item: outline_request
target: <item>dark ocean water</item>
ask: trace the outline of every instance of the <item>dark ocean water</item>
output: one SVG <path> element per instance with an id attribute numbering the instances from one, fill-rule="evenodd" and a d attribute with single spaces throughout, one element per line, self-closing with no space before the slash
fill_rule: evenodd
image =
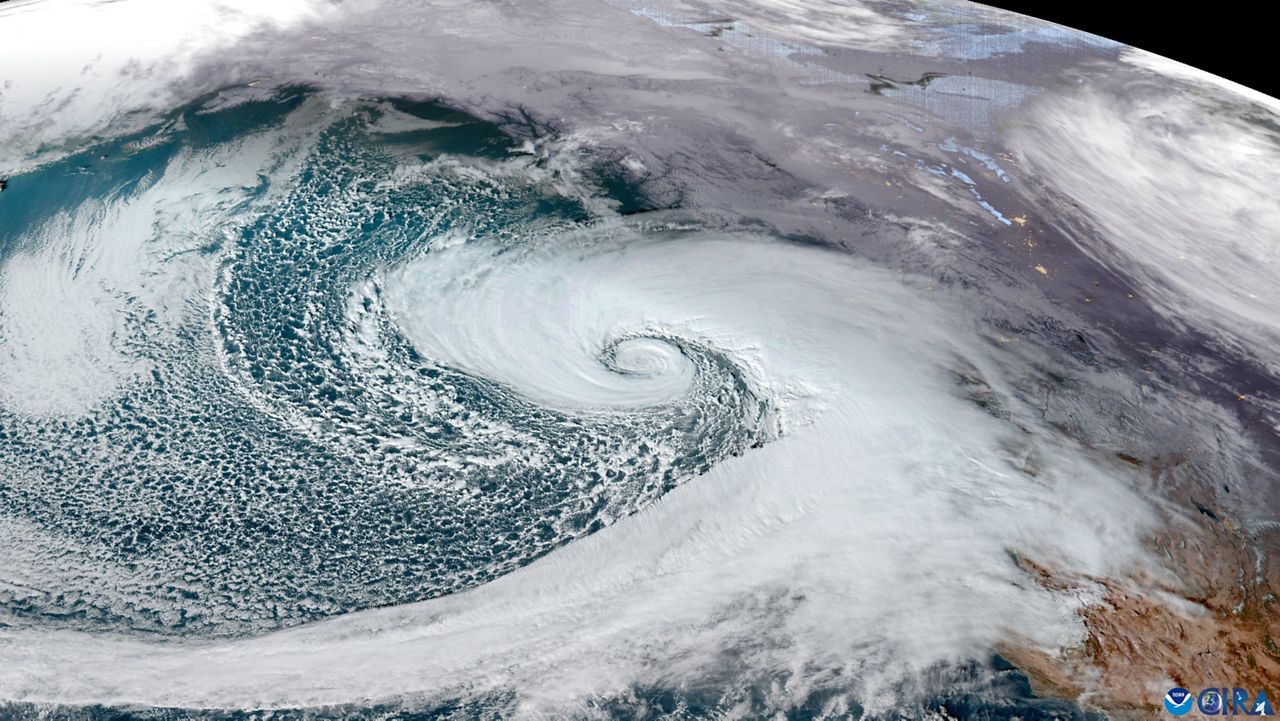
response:
<path id="1" fill-rule="evenodd" d="M 669 721 L 727 718 L 772 718 L 790 721 L 814 721 L 820 719 L 916 719 L 970 721 L 1102 721 L 1108 717 L 1061 700 L 1037 698 L 1025 675 L 996 655 L 986 663 L 942 670 L 934 678 L 939 687 L 916 703 L 886 713 L 868 714 L 851 698 L 850 689 L 832 688 L 781 709 L 767 699 L 769 687 L 731 687 L 709 683 L 699 689 L 636 687 L 626 694 L 589 702 L 590 712 L 567 714 L 563 718 L 638 719 Z M 350 719 L 360 721 L 437 721 L 471 719 L 500 719 L 512 715 L 516 702 L 513 694 L 497 694 L 481 699 L 364 705 L 347 705 L 300 709 L 236 710 L 85 706 L 81 707 L 32 704 L 0 705 L 0 716 L 20 721 L 177 721 L 194 718 L 203 721 L 327 721 L 331 719 Z"/>

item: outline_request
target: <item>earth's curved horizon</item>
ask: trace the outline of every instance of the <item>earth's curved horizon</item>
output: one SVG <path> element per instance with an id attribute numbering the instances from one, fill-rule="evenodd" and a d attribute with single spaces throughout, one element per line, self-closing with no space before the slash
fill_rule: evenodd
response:
<path id="1" fill-rule="evenodd" d="M 1280 570 L 1280 359 L 1280 101 L 1205 72 L 1104 38 L 960 0 L 554 0 L 533 4 L 452 0 L 16 1 L 0 5 L 0 47 L 25 60 L 0 69 L 0 718 L 1153 718 L 1211 712 L 1215 687 L 1242 713 L 1280 695 Z"/>

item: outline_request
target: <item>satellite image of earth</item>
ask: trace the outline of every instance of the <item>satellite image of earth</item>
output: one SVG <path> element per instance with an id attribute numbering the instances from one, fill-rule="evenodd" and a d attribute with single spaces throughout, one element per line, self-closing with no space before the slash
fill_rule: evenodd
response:
<path id="1" fill-rule="evenodd" d="M 1171 60 L 1064 27 L 958 0 L 16 0 L 0 5 L 0 682 L 0 719 L 1168 719 L 1183 690 L 1222 689 L 1200 712 L 1280 692 L 1280 100 Z"/>

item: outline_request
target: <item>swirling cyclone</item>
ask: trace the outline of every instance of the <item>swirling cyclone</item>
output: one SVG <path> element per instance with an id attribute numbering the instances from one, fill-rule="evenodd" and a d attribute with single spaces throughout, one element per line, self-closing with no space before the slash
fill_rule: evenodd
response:
<path id="1" fill-rule="evenodd" d="M 124 29 L 143 15 L 175 25 L 136 50 L 67 41 L 57 66 L 0 70 L 0 710 L 0 715 L 244 717 L 282 708 L 282 717 L 1089 718 L 1089 704 L 1129 711 L 1193 660 L 1253 682 L 1274 675 L 1276 390 L 1266 232 L 1277 216 L 1263 185 L 1276 149 L 1273 107 L 1105 41 L 965 3 L 703 2 L 413 3 L 219 0 L 200 17 L 135 0 L 70 10 Z M 13 3 L 0 10 L 0 45 L 21 46 L 53 23 L 55 4 Z M 1160 634 L 1176 627 L 1189 641 L 1172 650 Z M 1188 195 L 1209 174 L 1215 192 Z"/>
<path id="2" fill-rule="evenodd" d="M 2 502 L 17 515 L 78 550 L 74 563 L 89 563 L 115 579 L 94 593 L 45 592 L 38 585 L 5 606 L 17 620 L 107 624 L 134 630 L 225 635 L 279 627 L 343 611 L 428 598 L 481 583 L 628 514 L 727 456 L 764 441 L 771 432 L 768 406 L 733 359 L 701 340 L 658 325 L 586 329 L 591 348 L 539 349 L 525 343 L 551 327 L 529 328 L 519 314 L 539 316 L 548 286 L 511 287 L 502 307 L 485 307 L 474 286 L 565 237 L 603 235 L 579 200 L 549 195 L 534 182 L 498 176 L 512 145 L 490 126 L 435 106 L 402 103 L 349 107 L 325 117 L 288 187 L 236 217 L 222 238 L 205 239 L 212 289 L 195 293 L 171 337 L 146 338 L 145 320 L 130 338 L 151 369 L 123 393 L 73 420 L 3 412 L 6 470 L 28 482 L 4 485 Z M 546 408 L 492 377 L 490 347 L 507 354 L 495 361 L 524 367 L 553 384 L 555 375 L 575 374 L 591 386 Z M 447 251 L 442 238 L 483 249 L 462 274 L 405 281 Z M 244 132 L 263 130 L 252 110 L 279 117 L 287 103 L 200 119 L 204 126 L 253 122 Z M 163 192 L 177 180 L 147 176 L 118 186 L 122 204 L 146 188 Z M 158 163 L 192 138 L 181 136 L 129 160 Z M 494 334 L 490 313 L 505 313 L 511 330 Z M 49 556 L 48 563 L 71 563 L 67 553 Z M 561 368 L 558 357 L 587 354 Z"/>

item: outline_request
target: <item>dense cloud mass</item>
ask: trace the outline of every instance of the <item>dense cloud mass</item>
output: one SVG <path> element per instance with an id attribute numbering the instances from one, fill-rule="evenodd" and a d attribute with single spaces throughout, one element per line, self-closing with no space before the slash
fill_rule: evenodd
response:
<path id="1" fill-rule="evenodd" d="M 370 718 L 408 712 L 466 717 L 1040 717 L 1155 708 L 1167 687 L 1251 682 L 1280 672 L 1273 602 L 1280 419 L 1277 364 L 1280 102 L 1129 47 L 1011 14 L 959 2 L 692 1 L 408 2 L 19 2 L 0 8 L 0 44 L 29 59 L 0 73 L 0 394 L 0 698 L 14 714 L 185 713 L 218 716 L 262 708 Z M 1197 669 L 1153 628 L 1227 642 Z"/>

